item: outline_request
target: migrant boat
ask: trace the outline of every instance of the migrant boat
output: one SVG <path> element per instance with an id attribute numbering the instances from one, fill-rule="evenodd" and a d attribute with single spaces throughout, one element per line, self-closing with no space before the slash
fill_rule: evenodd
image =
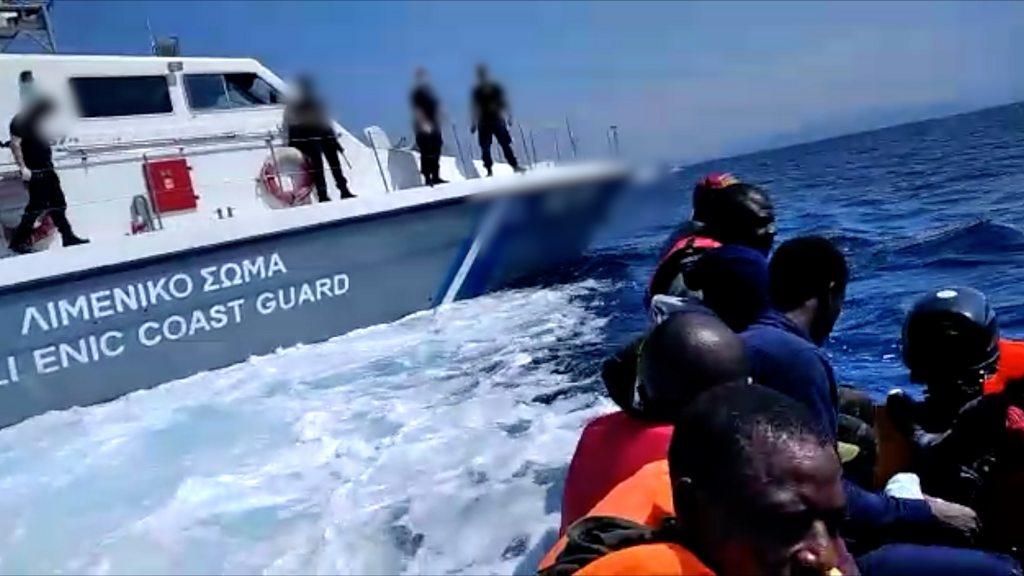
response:
<path id="1" fill-rule="evenodd" d="M 53 134 L 54 163 L 68 201 L 68 218 L 89 244 L 63 248 L 45 217 L 33 231 L 34 253 L 0 258 L 0 427 L 49 411 L 89 405 L 300 343 L 309 343 L 508 286 L 579 257 L 629 175 L 619 164 L 606 161 L 533 167 L 522 175 L 499 163 L 492 178 L 482 178 L 482 165 L 461 153 L 441 158 L 441 177 L 451 183 L 430 188 L 420 185 L 418 152 L 392 146 L 383 130 L 371 126 L 359 138 L 335 122 L 334 128 L 345 155 L 345 175 L 356 198 L 315 204 L 312 183 L 300 153 L 287 146 L 281 132 L 287 83 L 253 59 L 95 55 L 0 55 L 0 116 L 6 141 L 7 122 L 19 111 L 18 76 L 30 70 L 38 91 L 55 101 L 59 112 Z M 27 201 L 27 193 L 9 149 L 0 150 L 0 228 L 6 245 Z"/>

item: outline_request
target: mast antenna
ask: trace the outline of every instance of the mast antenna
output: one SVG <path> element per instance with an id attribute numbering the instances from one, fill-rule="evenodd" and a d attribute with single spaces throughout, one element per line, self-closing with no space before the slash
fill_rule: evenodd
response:
<path id="1" fill-rule="evenodd" d="M 147 30 L 149 35 L 150 41 L 150 47 L 151 53 L 155 53 L 157 46 L 157 40 L 153 32 L 151 25 L 150 19 L 148 17 L 146 21 Z"/>

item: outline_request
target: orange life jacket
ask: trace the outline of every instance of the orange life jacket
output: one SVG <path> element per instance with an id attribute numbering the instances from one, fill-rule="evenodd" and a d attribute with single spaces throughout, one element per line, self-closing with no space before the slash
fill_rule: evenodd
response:
<path id="1" fill-rule="evenodd" d="M 999 342 L 1000 355 L 996 373 L 984 383 L 983 392 L 987 394 L 1002 392 L 1010 381 L 1024 378 L 1024 341 L 1016 341 L 1002 338 Z"/>
<path id="2" fill-rule="evenodd" d="M 658 294 L 664 294 L 671 290 L 673 283 L 677 277 L 686 275 L 700 256 L 709 250 L 720 247 L 722 244 L 716 240 L 693 233 L 681 236 L 663 253 L 651 277 L 645 299 L 645 305 L 649 305 L 652 297 Z"/>
<path id="3" fill-rule="evenodd" d="M 612 516 L 653 527 L 662 525 L 674 512 L 668 462 L 664 459 L 647 464 L 632 476 L 619 484 L 588 513 L 587 517 Z M 630 576 L 653 575 L 694 576 L 713 576 L 713 571 L 700 561 L 695 555 L 680 544 L 664 542 L 638 545 L 614 551 L 588 564 L 574 573 L 578 576 L 598 576 L 611 575 Z M 545 570 L 554 564 L 567 545 L 567 537 L 563 535 L 541 561 L 537 570 Z M 840 539 L 839 544 L 840 565 L 848 567 L 856 566 Z M 829 574 L 843 574 L 839 569 L 833 569 Z"/>
<path id="4" fill-rule="evenodd" d="M 693 554 L 681 545 L 669 543 L 654 543 L 635 546 L 613 552 L 594 561 L 574 573 L 578 576 L 641 575 L 662 576 L 714 576 L 714 572 L 707 567 Z"/>
<path id="5" fill-rule="evenodd" d="M 646 465 L 629 478 L 620 483 L 589 511 L 587 516 L 614 516 L 649 526 L 659 526 L 666 517 L 672 516 L 674 512 L 667 460 L 663 459 Z M 551 565 L 566 546 L 566 538 L 564 534 L 538 565 L 542 569 Z"/>
<path id="6" fill-rule="evenodd" d="M 650 422 L 631 416 L 622 410 L 596 418 L 585 427 L 569 467 L 563 492 L 561 534 L 573 523 L 584 516 L 619 484 L 629 478 L 645 465 L 666 458 L 673 430 L 673 425 Z"/>

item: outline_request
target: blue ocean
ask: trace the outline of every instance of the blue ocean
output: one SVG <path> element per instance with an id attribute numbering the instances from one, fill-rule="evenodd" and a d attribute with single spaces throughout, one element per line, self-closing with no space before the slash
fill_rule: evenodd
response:
<path id="1" fill-rule="evenodd" d="M 985 291 L 996 304 L 1004 333 L 1024 337 L 1024 104 L 1019 104 L 684 167 L 631 189 L 595 246 L 576 265 L 515 288 L 341 336 L 316 345 L 300 346 L 137 393 L 103 405 L 46 414 L 0 432 L 0 573 L 508 574 L 529 573 L 554 536 L 565 470 L 581 428 L 590 419 L 615 407 L 604 397 L 598 375 L 602 359 L 648 327 L 641 299 L 663 238 L 688 212 L 692 184 L 707 171 L 728 171 L 771 191 L 782 239 L 805 233 L 836 239 L 849 258 L 853 275 L 847 305 L 828 348 L 840 380 L 878 394 L 908 384 L 897 346 L 904 312 L 918 295 L 941 286 L 968 285 Z"/>
<path id="2" fill-rule="evenodd" d="M 662 240 L 690 210 L 689 197 L 696 180 L 708 172 L 731 172 L 746 181 L 763 185 L 771 192 L 777 213 L 780 242 L 797 235 L 821 235 L 836 241 L 847 257 L 853 275 L 845 308 L 828 347 L 840 380 L 877 394 L 909 385 L 900 358 L 899 341 L 904 315 L 915 299 L 927 291 L 946 286 L 970 286 L 986 292 L 996 306 L 1004 333 L 1024 337 L 1024 152 L 1024 103 L 678 168 L 668 183 L 657 187 L 642 201 L 645 220 L 640 227 L 621 232 L 596 253 L 590 265 L 623 282 L 604 314 L 618 319 L 608 338 L 619 343 L 644 327 L 641 297 Z"/>

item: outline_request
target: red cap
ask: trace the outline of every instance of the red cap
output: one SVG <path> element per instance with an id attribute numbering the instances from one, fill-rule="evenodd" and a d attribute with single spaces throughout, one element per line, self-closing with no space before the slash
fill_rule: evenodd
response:
<path id="1" fill-rule="evenodd" d="M 716 173 L 710 173 L 700 180 L 697 185 L 699 187 L 714 189 L 720 189 L 740 182 L 739 179 L 730 173 Z"/>

